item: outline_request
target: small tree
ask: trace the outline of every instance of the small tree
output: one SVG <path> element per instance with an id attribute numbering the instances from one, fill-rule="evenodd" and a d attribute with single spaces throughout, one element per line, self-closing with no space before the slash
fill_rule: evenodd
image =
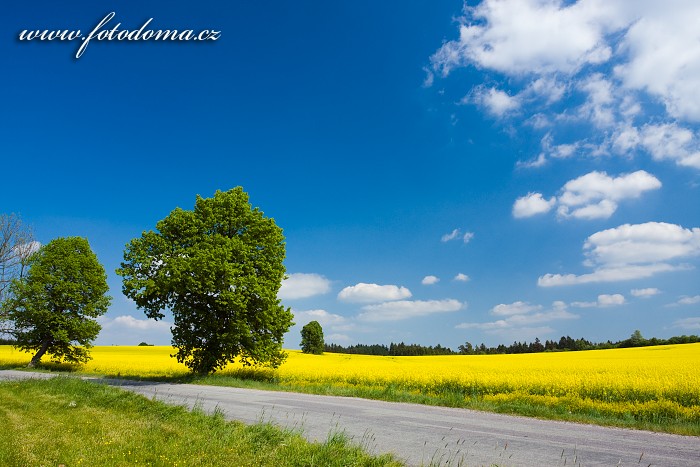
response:
<path id="1" fill-rule="evenodd" d="M 90 360 L 89 349 L 102 327 L 94 319 L 106 313 L 111 300 L 106 294 L 108 290 L 105 271 L 90 247 L 87 239 L 76 237 L 54 239 L 30 257 L 28 273 L 22 279 L 15 279 L 10 286 L 10 295 L 4 306 L 14 327 L 13 334 L 17 341 L 15 346 L 23 350 L 36 352 L 28 366 L 35 367 L 47 352 L 56 361 L 64 360 L 73 363 L 81 363 Z"/>
<path id="2" fill-rule="evenodd" d="M 238 187 L 226 192 L 217 191 L 212 198 L 205 199 L 198 196 L 193 212 L 177 208 L 157 224 L 157 231 L 147 231 L 126 246 L 123 263 L 117 273 L 123 277 L 123 291 L 150 318 L 157 320 L 164 318 L 164 311 L 169 308 L 174 318 L 172 345 L 177 348 L 176 359 L 195 372 L 203 374 L 214 372 L 238 357 L 244 365 L 262 364 L 277 368 L 287 355 L 282 351 L 283 336 L 292 324 L 292 315 L 289 309 L 282 306 L 277 296 L 284 274 L 285 244 L 281 229 L 258 209 L 250 205 L 247 193 Z"/>
<path id="3" fill-rule="evenodd" d="M 301 333 L 302 340 L 301 343 L 301 348 L 303 353 L 310 353 L 319 355 L 323 353 L 324 349 L 324 340 L 322 326 L 316 321 L 311 321 L 302 328 Z"/>

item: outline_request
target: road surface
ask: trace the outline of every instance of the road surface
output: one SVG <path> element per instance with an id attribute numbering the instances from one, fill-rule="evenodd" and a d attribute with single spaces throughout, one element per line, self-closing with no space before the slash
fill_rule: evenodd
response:
<path id="1" fill-rule="evenodd" d="M 372 453 L 392 452 L 409 465 L 445 464 L 449 459 L 449 465 L 476 466 L 496 464 L 502 466 L 638 466 L 680 467 L 700 466 L 700 438 L 543 420 L 459 409 L 386 402 L 352 398 L 267 391 L 224 387 L 115 380 L 97 380 L 169 403 L 200 407 L 207 412 L 223 411 L 225 417 L 249 423 L 264 421 L 299 430 L 310 440 L 325 441 L 333 432 L 342 432 Z M 8 370 L 0 372 L 0 379 L 53 376 L 48 374 Z"/>

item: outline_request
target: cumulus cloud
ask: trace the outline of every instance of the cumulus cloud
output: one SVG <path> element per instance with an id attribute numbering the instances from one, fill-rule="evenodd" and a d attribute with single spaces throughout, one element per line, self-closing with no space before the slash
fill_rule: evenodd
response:
<path id="1" fill-rule="evenodd" d="M 558 2 L 531 0 L 482 1 L 476 7 L 465 7 L 466 16 L 459 29 L 459 39 L 445 43 L 432 57 L 433 67 L 446 75 L 454 68 L 472 65 L 514 75 L 537 73 L 546 75 L 555 72 L 572 73 L 587 64 L 598 64 L 609 59 L 612 52 L 605 40 L 605 34 L 625 25 L 624 20 L 615 20 L 610 7 L 600 2 L 581 1 L 565 8 Z"/>
<path id="2" fill-rule="evenodd" d="M 357 318 L 364 321 L 376 322 L 385 321 L 395 321 L 430 315 L 439 313 L 454 312 L 464 308 L 466 304 L 454 299 L 443 299 L 445 300 L 411 301 L 403 300 L 363 306 L 362 311 Z"/>
<path id="3" fill-rule="evenodd" d="M 170 342 L 172 334 L 171 333 L 172 322 L 161 320 L 158 321 L 150 319 L 139 319 L 129 315 L 121 315 L 114 318 L 103 316 L 97 318 L 98 323 L 103 327 L 96 341 L 96 345 L 136 345 L 143 341 L 157 345 L 166 345 Z"/>
<path id="4" fill-rule="evenodd" d="M 570 274 L 545 274 L 538 279 L 538 285 L 545 287 L 589 283 L 610 282 L 646 278 L 660 273 L 690 268 L 685 264 L 678 264 L 677 260 L 687 260 L 700 254 L 700 228 L 687 229 L 678 225 L 658 222 L 649 222 L 642 224 L 627 224 L 592 234 L 586 241 L 583 248 L 587 258 L 583 265 L 594 268 L 594 272 L 580 275 Z"/>
<path id="5" fill-rule="evenodd" d="M 601 307 L 605 307 L 618 306 L 622 305 L 626 303 L 625 297 L 621 294 L 604 294 L 598 296 L 598 305 Z"/>
<path id="6" fill-rule="evenodd" d="M 157 321 L 149 319 L 138 319 L 128 315 L 123 315 L 115 318 L 110 321 L 103 322 L 102 325 L 104 329 L 111 329 L 118 327 L 123 329 L 140 330 L 152 330 L 165 329 L 169 330 L 172 325 L 173 324 L 165 321 Z"/>
<path id="7" fill-rule="evenodd" d="M 515 202 L 512 211 L 514 218 L 523 218 L 545 213 L 551 210 L 556 203 L 556 199 L 554 196 L 548 200 L 544 199 L 542 194 L 538 193 L 528 193 L 528 195 L 518 198 Z"/>
<path id="8" fill-rule="evenodd" d="M 659 124 L 655 125 L 649 124 L 643 126 L 638 133 L 638 140 L 633 140 L 628 143 L 629 149 L 640 146 L 647 150 L 655 160 L 663 160 L 667 159 L 675 161 L 679 165 L 700 168 L 700 148 L 698 148 L 698 142 L 694 134 L 687 128 L 682 127 L 675 123 Z"/>
<path id="9" fill-rule="evenodd" d="M 328 343 L 333 343 L 343 345 L 350 345 L 354 342 L 352 338 L 344 334 L 337 333 L 333 333 L 324 337 L 324 341 Z"/>
<path id="10" fill-rule="evenodd" d="M 614 213 L 618 206 L 618 202 L 622 200 L 639 198 L 644 192 L 661 188 L 661 183 L 657 178 L 643 170 L 618 176 L 614 178 L 607 175 L 607 173 L 594 171 L 566 183 L 562 189 L 562 194 L 557 198 L 559 203 L 558 213 L 563 216 L 585 219 L 608 218 Z"/>
<path id="11" fill-rule="evenodd" d="M 462 273 L 458 273 L 454 278 L 453 280 L 455 281 L 464 282 L 468 282 L 470 279 L 471 278 L 467 275 Z"/>
<path id="12" fill-rule="evenodd" d="M 661 293 L 661 291 L 657 288 L 645 288 L 643 289 L 632 289 L 630 292 L 632 296 L 639 298 L 649 298 L 655 295 L 657 295 Z"/>
<path id="13" fill-rule="evenodd" d="M 330 291 L 331 282 L 321 275 L 313 273 L 292 273 L 282 283 L 278 293 L 278 297 L 283 300 L 288 299 L 297 299 L 306 298 L 327 293 Z"/>
<path id="14" fill-rule="evenodd" d="M 520 106 L 520 102 L 518 96 L 512 96 L 505 92 L 494 88 L 485 89 L 485 87 L 476 88 L 468 95 L 462 99 L 462 103 L 474 103 L 484 108 L 490 114 L 497 117 L 502 117 L 517 110 Z"/>
<path id="15" fill-rule="evenodd" d="M 338 297 L 339 300 L 347 302 L 364 303 L 390 301 L 395 300 L 399 300 L 412 297 L 412 295 L 409 289 L 403 286 L 389 285 L 381 285 L 370 283 L 359 283 L 353 286 L 346 287 L 339 292 Z"/>
<path id="16" fill-rule="evenodd" d="M 578 315 L 569 312 L 565 304 L 559 301 L 553 303 L 551 309 L 547 311 L 541 311 L 543 307 L 539 305 L 530 305 L 525 302 L 519 301 L 509 305 L 497 305 L 491 310 L 491 314 L 505 317 L 496 321 L 477 323 L 473 322 L 461 323 L 456 326 L 457 329 L 476 329 L 491 332 L 500 332 L 524 329 L 536 325 L 559 320 L 566 320 L 579 319 Z M 548 328 L 547 333 L 551 332 L 552 328 Z"/>
<path id="17" fill-rule="evenodd" d="M 638 13 L 639 17 L 622 37 L 620 53 L 626 54 L 629 58 L 616 66 L 615 73 L 622 81 L 625 87 L 644 91 L 660 100 L 673 118 L 700 121 L 700 102 L 696 92 L 700 84 L 700 32 L 692 20 L 700 15 L 700 5 L 696 2 L 690 1 L 674 1 L 667 3 L 647 2 Z"/>
<path id="18" fill-rule="evenodd" d="M 700 317 L 691 317 L 677 320 L 673 322 L 672 328 L 678 328 L 688 330 L 696 330 L 700 329 Z"/>
<path id="19" fill-rule="evenodd" d="M 696 130 L 700 118 L 700 32 L 695 19 L 700 16 L 700 4 L 693 0 L 670 0 L 666 2 L 630 2 L 626 0 L 580 0 L 572 3 L 559 0 L 483 0 L 475 6 L 465 6 L 464 15 L 459 22 L 458 37 L 443 44 L 431 57 L 431 79 L 446 78 L 457 68 L 470 67 L 484 71 L 484 82 L 475 84 L 465 100 L 481 107 L 490 115 L 500 117 L 517 111 L 534 130 L 574 124 L 579 131 L 585 123 L 589 132 L 578 144 L 589 144 L 599 149 L 587 151 L 590 155 L 620 152 L 633 155 L 643 149 L 657 160 L 670 160 L 681 166 L 700 168 L 700 141 Z M 544 152 L 532 160 L 520 165 L 526 167 L 542 167 L 551 156 Z M 561 103 L 569 97 L 569 107 L 563 110 Z"/>
<path id="20" fill-rule="evenodd" d="M 440 279 L 437 277 L 433 275 L 428 275 L 423 278 L 421 282 L 424 285 L 432 285 L 437 283 Z"/>
<path id="21" fill-rule="evenodd" d="M 540 310 L 542 307 L 539 305 L 532 305 L 526 302 L 517 301 L 511 304 L 500 304 L 493 307 L 491 311 L 491 314 L 499 316 L 509 316 L 522 314 L 526 314 L 532 311 Z"/>
<path id="22" fill-rule="evenodd" d="M 673 303 L 667 306 L 683 306 L 692 305 L 700 303 L 700 295 L 697 295 L 693 296 L 682 296 L 680 299 Z"/>
<path id="23" fill-rule="evenodd" d="M 572 302 L 570 306 L 578 308 L 603 308 L 623 305 L 626 304 L 626 298 L 621 294 L 602 294 L 597 296 L 597 301 L 593 302 Z"/>
<path id="24" fill-rule="evenodd" d="M 299 311 L 293 310 L 294 320 L 297 326 L 306 324 L 312 321 L 316 321 L 323 326 L 335 326 L 347 324 L 347 319 L 340 315 L 330 313 L 322 309 L 314 309 L 312 310 Z"/>
<path id="25" fill-rule="evenodd" d="M 513 215 L 517 218 L 530 217 L 534 215 L 547 212 L 558 204 L 557 214 L 562 218 L 590 219 L 609 218 L 617 209 L 619 201 L 638 198 L 645 192 L 661 188 L 661 183 L 657 178 L 643 170 L 628 174 L 624 174 L 614 178 L 603 172 L 594 171 L 567 182 L 560 191 L 559 196 L 553 197 L 547 202 L 540 193 L 531 193 L 526 196 L 517 199 L 513 208 Z"/>

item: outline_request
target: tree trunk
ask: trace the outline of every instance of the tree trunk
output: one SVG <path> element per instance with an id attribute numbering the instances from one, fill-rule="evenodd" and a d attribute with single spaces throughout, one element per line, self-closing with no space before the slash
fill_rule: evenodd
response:
<path id="1" fill-rule="evenodd" d="M 46 353 L 51 342 L 51 339 L 45 339 L 43 342 L 41 347 L 37 353 L 33 357 L 28 365 L 29 368 L 33 368 L 36 367 L 45 353 Z"/>

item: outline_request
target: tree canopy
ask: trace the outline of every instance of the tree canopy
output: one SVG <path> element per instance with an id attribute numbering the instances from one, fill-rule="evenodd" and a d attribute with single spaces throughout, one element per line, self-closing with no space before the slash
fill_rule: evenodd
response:
<path id="1" fill-rule="evenodd" d="M 105 270 L 91 249 L 87 240 L 79 237 L 56 238 L 43 246 L 28 259 L 28 272 L 23 277 L 14 279 L 10 287 L 10 293 L 3 306 L 14 328 L 12 333 L 16 340 L 15 346 L 23 350 L 36 352 L 29 365 L 34 367 L 47 352 L 53 360 L 80 363 L 90 360 L 89 349 L 102 327 L 95 319 L 106 312 L 111 299 L 107 294 L 108 290 Z"/>
<path id="2" fill-rule="evenodd" d="M 302 339 L 301 342 L 301 348 L 303 353 L 322 354 L 324 350 L 324 340 L 322 327 L 318 321 L 312 321 L 302 327 L 301 334 Z"/>
<path id="3" fill-rule="evenodd" d="M 237 358 L 245 365 L 256 364 L 278 367 L 287 355 L 282 350 L 283 335 L 293 323 L 290 310 L 282 306 L 277 296 L 284 274 L 285 245 L 282 230 L 260 210 L 251 206 L 248 195 L 240 186 L 226 192 L 217 191 L 212 198 L 197 197 L 193 211 L 176 208 L 156 225 L 156 231 L 148 231 L 126 245 L 123 262 L 117 273 L 123 277 L 123 291 L 148 317 L 156 320 L 163 319 L 168 309 L 173 315 L 172 344 L 178 349 L 174 357 L 193 371 L 199 373 L 211 373 Z"/>

